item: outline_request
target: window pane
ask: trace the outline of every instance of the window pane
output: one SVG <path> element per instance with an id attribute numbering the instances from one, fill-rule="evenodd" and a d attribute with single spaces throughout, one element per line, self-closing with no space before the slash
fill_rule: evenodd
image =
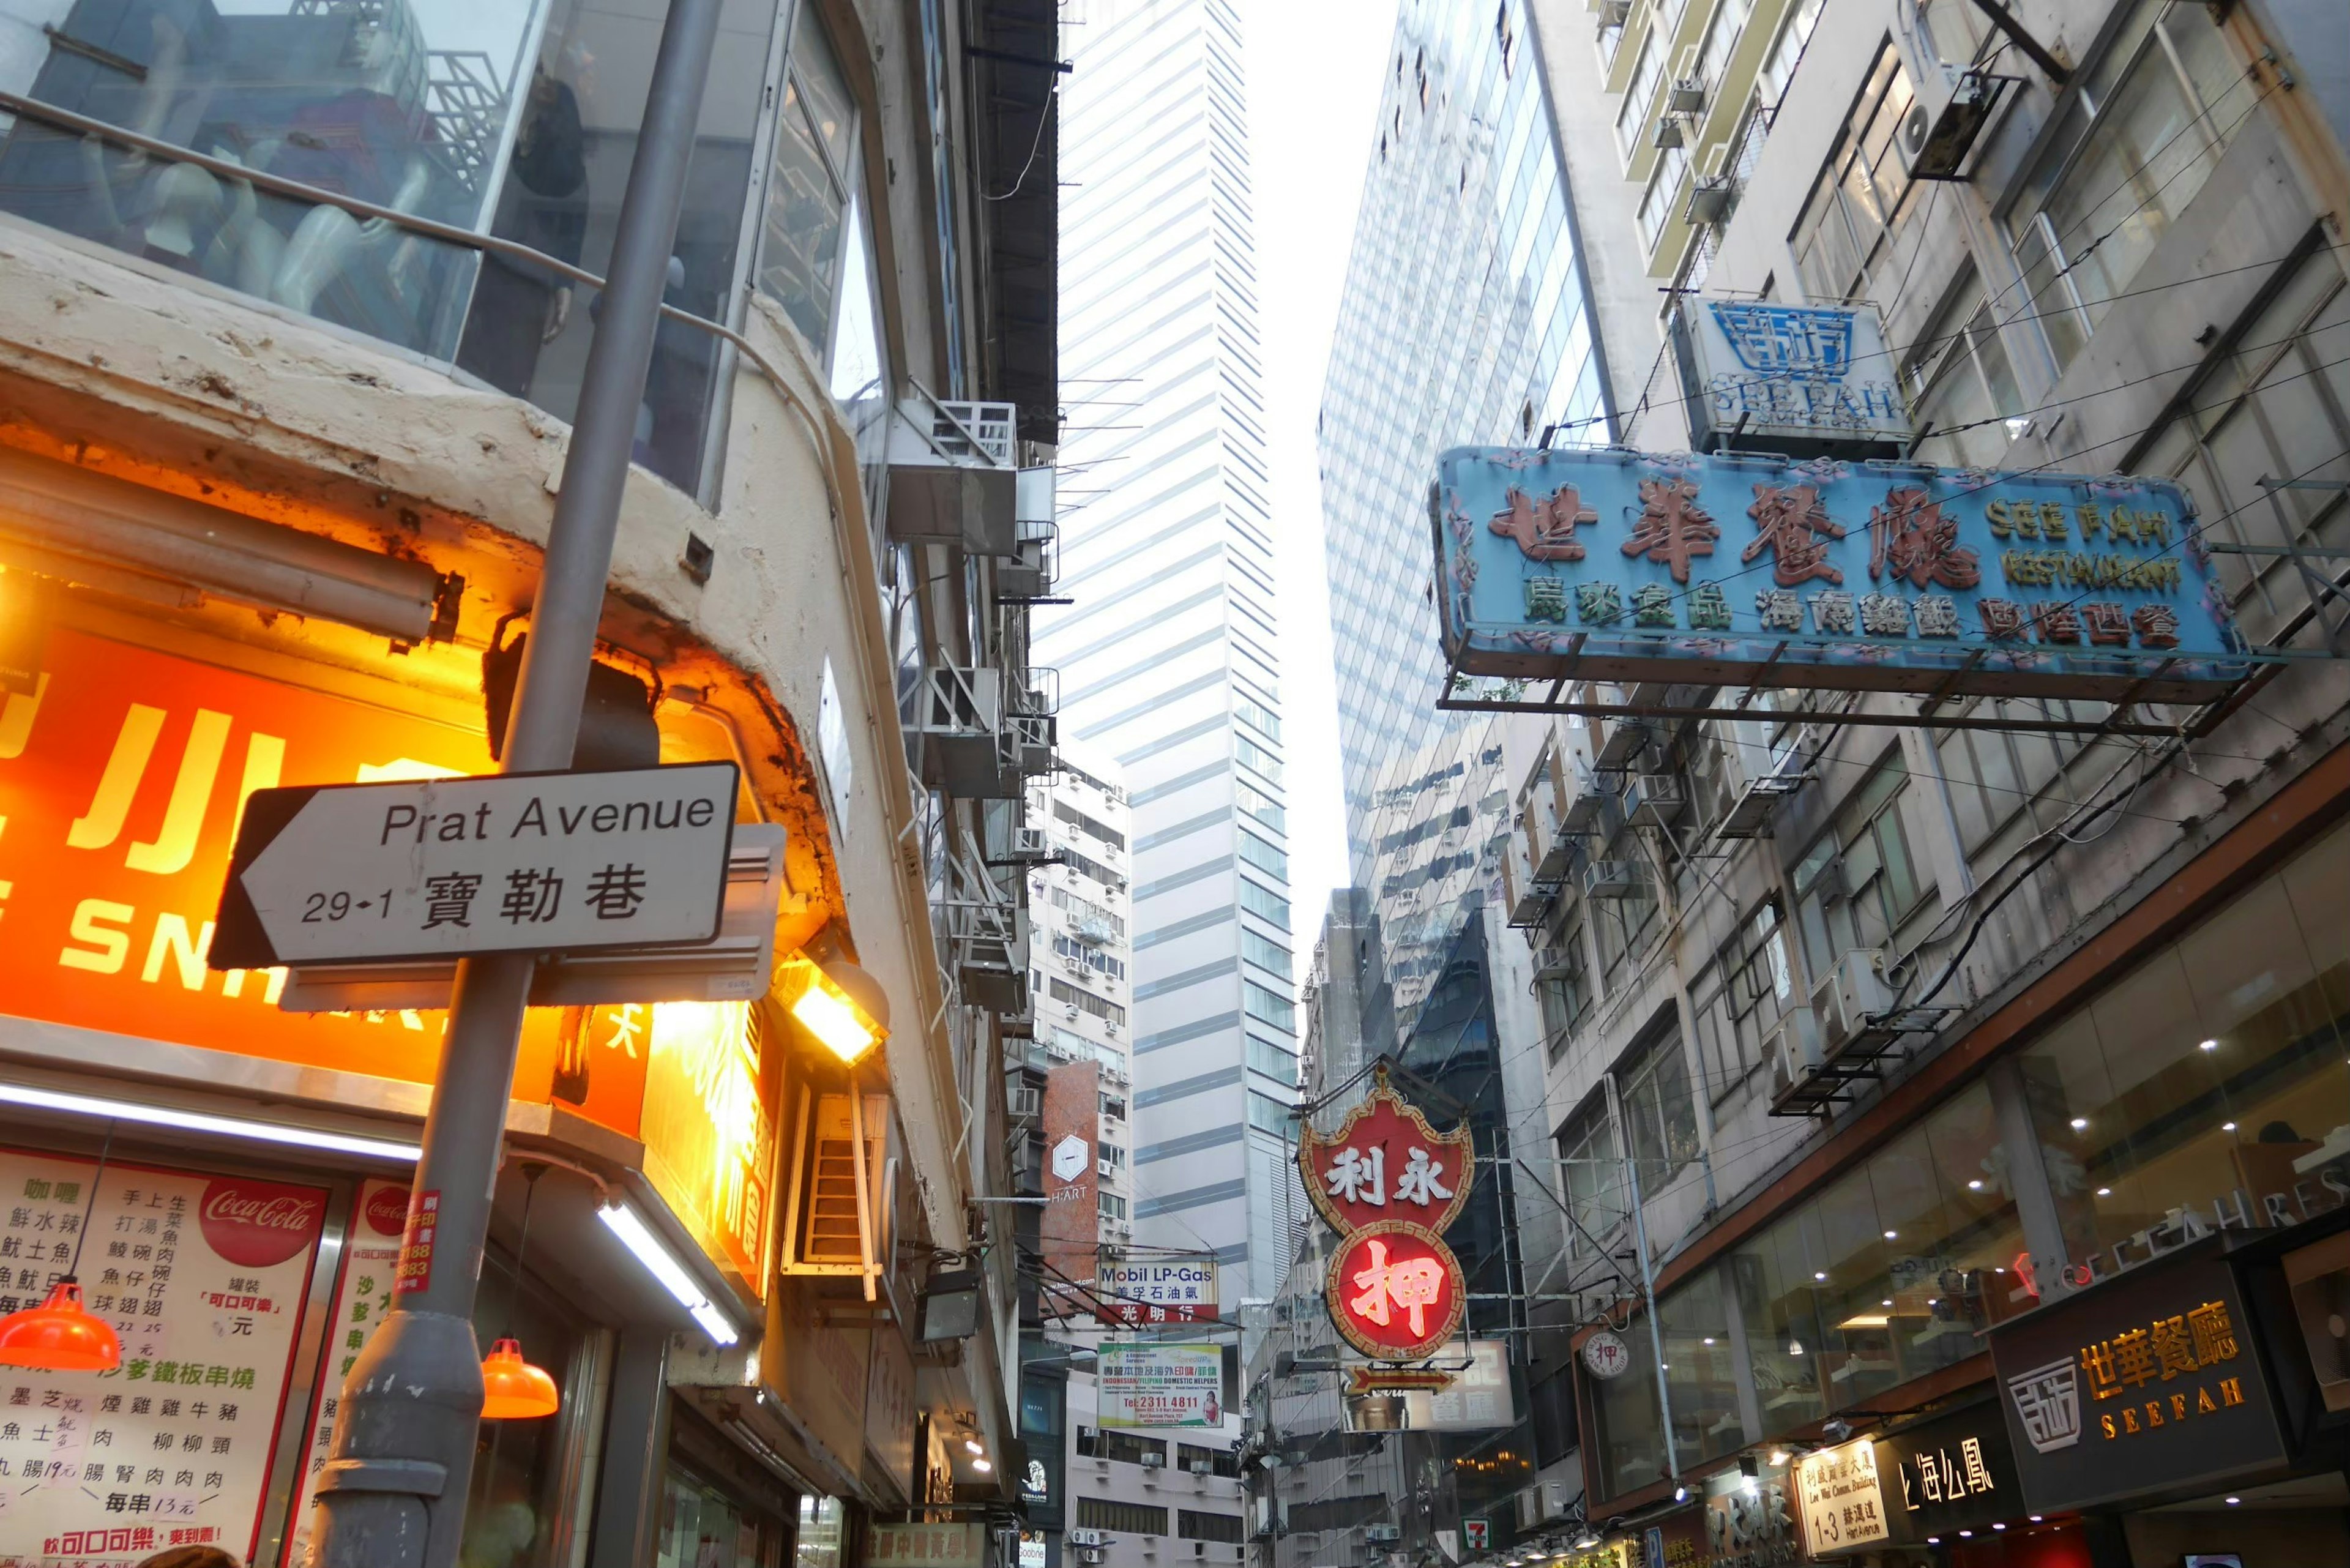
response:
<path id="1" fill-rule="evenodd" d="M 1727 1317 L 1716 1271 L 1704 1269 L 1664 1299 L 1658 1320 L 1666 1352 L 1667 1383 L 1679 1463 L 1685 1467 L 1738 1450 L 1747 1440 L 1741 1416 Z"/>

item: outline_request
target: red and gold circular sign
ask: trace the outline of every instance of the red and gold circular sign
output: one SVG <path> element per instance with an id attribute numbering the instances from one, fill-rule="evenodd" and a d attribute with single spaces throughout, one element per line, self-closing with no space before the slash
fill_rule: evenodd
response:
<path id="1" fill-rule="evenodd" d="M 1347 1340 L 1366 1355 L 1383 1361 L 1411 1361 L 1432 1355 L 1458 1329 L 1465 1304 L 1465 1286 L 1459 1262 L 1444 1241 L 1432 1231 L 1409 1221 L 1382 1220 L 1352 1231 L 1334 1258 L 1325 1284 L 1331 1316 Z"/>

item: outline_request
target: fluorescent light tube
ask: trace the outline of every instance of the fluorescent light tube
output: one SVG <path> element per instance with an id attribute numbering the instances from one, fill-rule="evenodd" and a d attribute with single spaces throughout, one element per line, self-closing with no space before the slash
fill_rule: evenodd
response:
<path id="1" fill-rule="evenodd" d="M 0 1082 L 0 1102 L 140 1124 L 225 1136 L 262 1142 L 366 1157 L 413 1162 L 419 1156 L 418 1144 L 344 1134 L 316 1128 L 203 1113 L 155 1105 L 96 1097 Z"/>
<path id="2" fill-rule="evenodd" d="M 598 1217 L 648 1271 L 696 1321 L 717 1345 L 735 1344 L 740 1335 L 733 1324 L 705 1295 L 670 1251 L 628 1204 L 619 1203 L 598 1210 Z"/>

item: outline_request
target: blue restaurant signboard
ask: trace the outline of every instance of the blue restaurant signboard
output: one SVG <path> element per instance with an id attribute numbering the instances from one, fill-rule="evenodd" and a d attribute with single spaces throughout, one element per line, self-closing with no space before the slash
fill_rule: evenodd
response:
<path id="1" fill-rule="evenodd" d="M 1463 446 L 1441 454 L 1433 499 L 1442 639 L 1455 672 L 1508 678 L 1819 688 L 2166 701 L 2203 701 L 2243 677 L 2251 665 L 2184 492 L 2167 480 L 2001 472 L 1742 453 L 1654 456 L 1616 449 L 1530 450 Z"/>
<path id="2" fill-rule="evenodd" d="M 1872 307 L 1802 306 L 1760 301 L 1699 300 L 1687 305 L 1674 315 L 1674 336 L 1694 445 L 1701 451 L 1734 447 L 1810 457 L 1898 458 L 1908 448 L 1913 430 L 1877 313 Z"/>

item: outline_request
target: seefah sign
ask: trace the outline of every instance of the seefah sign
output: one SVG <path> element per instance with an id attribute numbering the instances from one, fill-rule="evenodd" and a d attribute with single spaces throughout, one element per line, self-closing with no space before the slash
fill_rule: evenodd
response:
<path id="1" fill-rule="evenodd" d="M 499 952 L 556 952 L 709 941 L 719 931 L 733 823 L 738 770 L 729 762 L 606 772 L 548 774 L 256 790 L 245 804 L 208 961 L 214 970 L 446 958 Z"/>
<path id="2" fill-rule="evenodd" d="M 1798 455 L 1899 457 L 1908 445 L 1913 429 L 1875 308 L 1791 305 L 1768 301 L 1701 300 L 1676 313 L 1673 336 L 1683 374 L 1693 444 L 1702 450 L 1734 441 L 1750 450 L 1784 451 Z"/>
<path id="3" fill-rule="evenodd" d="M 1991 1332 L 1998 1389 L 2026 1501 L 2037 1513 L 2081 1509 L 2196 1484 L 2207 1489 L 2282 1462 L 2286 1453 L 2260 1357 L 2259 1341 L 2227 1261 L 2213 1241 L 2149 1263 Z"/>
<path id="4" fill-rule="evenodd" d="M 1438 598 L 1445 650 L 1460 673 L 1505 678 L 1782 687 L 2189 701 L 2217 694 L 2248 672 L 2249 659 L 2185 492 L 2168 480 L 1981 472 L 1757 455 L 1647 455 L 1620 450 L 1461 447 L 1440 455 L 1434 495 Z"/>

